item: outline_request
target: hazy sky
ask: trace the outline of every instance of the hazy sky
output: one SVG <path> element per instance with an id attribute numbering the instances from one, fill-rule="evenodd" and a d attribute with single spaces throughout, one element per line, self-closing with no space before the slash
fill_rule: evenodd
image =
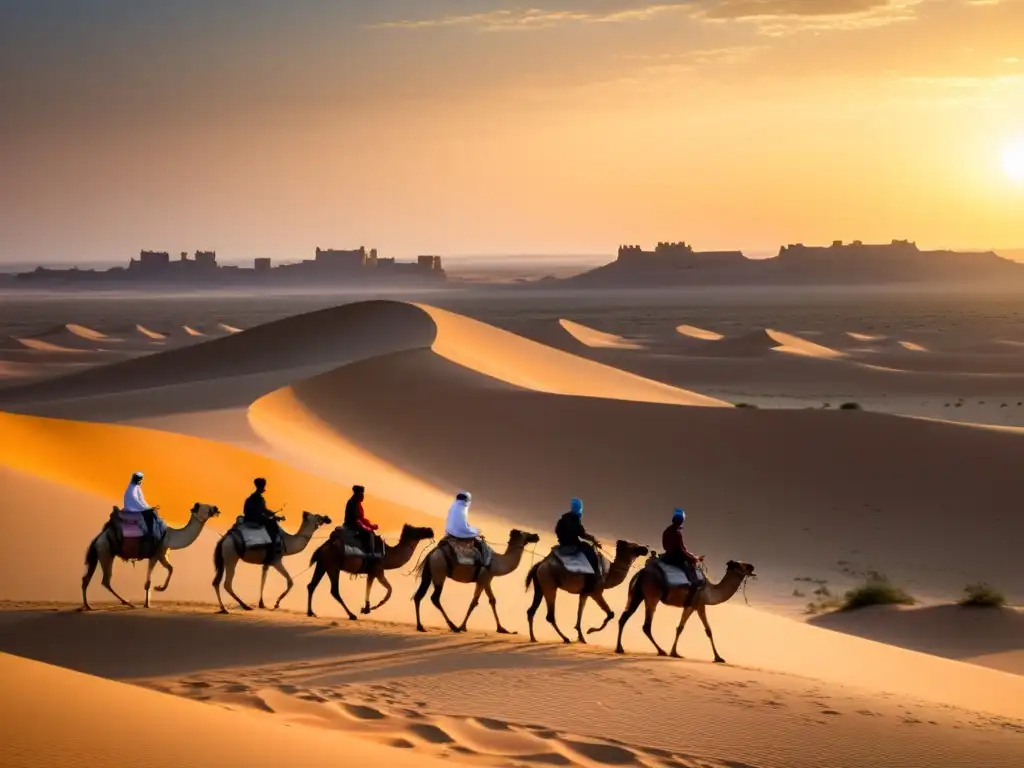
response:
<path id="1" fill-rule="evenodd" d="M 1024 245 L 1024 182 L 1013 182 L 1002 167 L 1010 146 L 1024 139 L 1024 0 L 534 0 L 524 5 L 492 0 L 0 0 L 0 261 L 128 258 L 142 247 L 176 251 L 215 248 L 223 258 L 310 256 L 315 247 L 364 245 L 401 258 L 420 253 L 611 253 L 619 243 L 685 239 L 702 248 L 772 249 L 783 242 L 912 238 L 924 245 Z"/>

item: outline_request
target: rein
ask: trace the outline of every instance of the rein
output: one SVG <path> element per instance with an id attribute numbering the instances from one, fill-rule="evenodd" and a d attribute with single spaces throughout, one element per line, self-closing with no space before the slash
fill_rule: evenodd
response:
<path id="1" fill-rule="evenodd" d="M 405 576 L 412 576 L 420 566 L 424 559 L 431 550 L 430 547 L 436 542 L 436 538 L 431 538 L 427 543 L 427 545 L 421 552 L 414 566 L 407 572 L 402 575 Z"/>

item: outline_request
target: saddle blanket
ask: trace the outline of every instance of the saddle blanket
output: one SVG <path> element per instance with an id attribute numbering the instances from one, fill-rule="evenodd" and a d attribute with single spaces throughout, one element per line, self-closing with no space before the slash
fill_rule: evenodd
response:
<path id="1" fill-rule="evenodd" d="M 657 564 L 665 580 L 666 586 L 670 588 L 691 587 L 691 583 L 684 570 L 666 563 L 658 559 Z"/>
<path id="2" fill-rule="evenodd" d="M 567 572 L 580 575 L 592 575 L 594 572 L 586 556 L 578 547 L 570 546 L 555 546 L 552 550 L 553 554 L 558 558 Z"/>
<path id="3" fill-rule="evenodd" d="M 130 539 L 141 538 L 144 534 L 143 526 L 139 522 L 132 520 L 120 520 L 120 528 L 121 534 L 124 539 Z"/>
<path id="4" fill-rule="evenodd" d="M 257 526 L 250 525 L 245 523 L 244 518 L 240 517 L 236 520 L 236 528 L 244 544 L 247 549 L 252 548 L 264 547 L 271 544 L 271 538 L 265 527 L 261 525 Z"/>
<path id="5" fill-rule="evenodd" d="M 457 564 L 465 566 L 473 566 L 477 564 L 480 553 L 474 540 L 453 539 L 449 537 L 443 540 L 454 552 Z M 480 562 L 483 567 L 490 567 L 493 555 L 493 550 L 485 541 L 481 541 L 480 546 L 483 551 L 483 556 Z"/>
<path id="6" fill-rule="evenodd" d="M 364 548 L 356 532 L 343 526 L 337 526 L 331 534 L 331 539 L 336 543 L 340 543 L 343 548 L 345 557 L 362 558 L 368 557 L 368 554 Z M 382 542 L 378 541 L 378 545 L 381 551 L 377 555 L 382 554 L 384 548 Z"/>

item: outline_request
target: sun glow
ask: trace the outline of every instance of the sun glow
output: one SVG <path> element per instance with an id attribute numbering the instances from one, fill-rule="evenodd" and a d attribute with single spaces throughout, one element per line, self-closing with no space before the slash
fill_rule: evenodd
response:
<path id="1" fill-rule="evenodd" d="M 1003 169 L 1008 178 L 1015 182 L 1024 184 L 1024 138 L 1008 146 L 1003 157 Z"/>

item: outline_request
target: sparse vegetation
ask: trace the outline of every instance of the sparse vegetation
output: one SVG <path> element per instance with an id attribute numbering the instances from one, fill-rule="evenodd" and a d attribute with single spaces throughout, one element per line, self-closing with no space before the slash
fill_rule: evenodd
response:
<path id="1" fill-rule="evenodd" d="M 860 410 L 862 409 L 860 404 L 856 402 L 846 402 L 840 405 L 840 410 Z"/>
<path id="2" fill-rule="evenodd" d="M 758 409 L 758 406 L 756 405 L 744 402 L 734 404 L 736 408 Z"/>
<path id="3" fill-rule="evenodd" d="M 863 584 L 847 592 L 841 606 L 841 610 L 849 610 L 876 605 L 914 605 L 917 601 L 901 588 L 891 583 L 885 575 L 875 572 L 870 572 Z"/>
<path id="4" fill-rule="evenodd" d="M 1007 601 L 1004 595 L 999 591 L 990 585 L 985 583 L 968 584 L 965 588 L 965 597 L 961 599 L 959 605 L 967 607 L 986 607 L 995 608 L 1007 606 Z"/>

